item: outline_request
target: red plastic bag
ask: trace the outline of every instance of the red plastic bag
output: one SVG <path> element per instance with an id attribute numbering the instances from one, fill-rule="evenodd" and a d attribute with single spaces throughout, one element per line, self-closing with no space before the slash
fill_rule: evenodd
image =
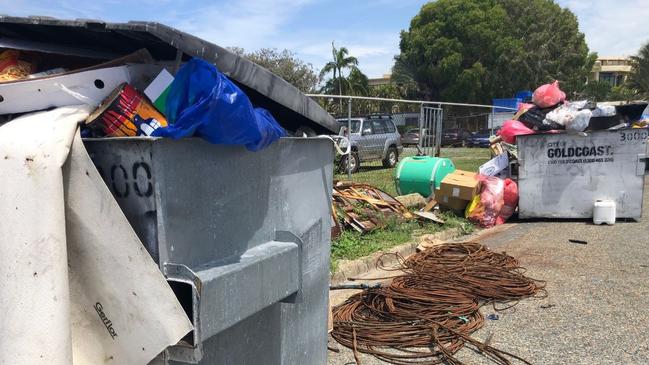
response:
<path id="1" fill-rule="evenodd" d="M 503 224 L 508 219 L 512 216 L 518 204 L 518 190 L 516 182 L 508 178 L 504 180 L 503 206 L 498 215 L 496 220 L 496 224 Z"/>
<path id="2" fill-rule="evenodd" d="M 558 81 L 554 81 L 553 83 L 549 84 L 545 84 L 540 86 L 534 91 L 532 99 L 533 103 L 540 108 L 548 108 L 556 105 L 565 100 L 566 96 L 564 92 L 560 90 Z"/>
<path id="3" fill-rule="evenodd" d="M 480 202 L 476 208 L 469 214 L 468 219 L 473 222 L 483 227 L 487 228 L 496 225 L 497 218 L 504 204 L 504 181 L 499 178 L 481 175 L 477 176 L 481 183 Z"/>
<path id="4" fill-rule="evenodd" d="M 512 144 L 516 143 L 516 136 L 520 135 L 524 135 L 535 134 L 535 131 L 527 127 L 522 123 L 518 121 L 512 120 L 508 120 L 504 122 L 502 128 L 498 131 L 498 135 L 502 138 L 504 142 Z"/>

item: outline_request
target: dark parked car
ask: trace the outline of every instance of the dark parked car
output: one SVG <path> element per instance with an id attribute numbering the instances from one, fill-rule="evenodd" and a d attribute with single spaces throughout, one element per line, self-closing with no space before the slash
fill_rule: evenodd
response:
<path id="1" fill-rule="evenodd" d="M 419 144 L 420 138 L 420 132 L 419 128 L 414 128 L 406 131 L 401 137 L 401 142 L 403 146 L 414 146 Z"/>
<path id="2" fill-rule="evenodd" d="M 471 147 L 488 147 L 491 145 L 489 140 L 492 135 L 490 129 L 484 129 L 473 133 L 470 137 L 467 144 Z M 494 134 L 496 131 L 494 129 Z"/>
<path id="3" fill-rule="evenodd" d="M 471 133 L 467 130 L 461 129 L 448 129 L 442 131 L 442 146 L 463 146 L 463 147 L 468 145 L 469 138 L 471 137 Z"/>

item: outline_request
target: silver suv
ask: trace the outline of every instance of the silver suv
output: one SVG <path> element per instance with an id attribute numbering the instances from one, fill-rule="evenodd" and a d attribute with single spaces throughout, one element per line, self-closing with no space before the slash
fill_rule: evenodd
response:
<path id="1" fill-rule="evenodd" d="M 373 115 L 368 117 L 356 118 L 351 118 L 351 134 L 350 139 L 352 152 L 350 156 L 345 155 L 341 158 L 339 167 L 341 171 L 346 171 L 350 169 L 352 173 L 358 171 L 361 162 L 381 160 L 384 167 L 393 167 L 397 164 L 399 156 L 403 149 L 398 131 L 390 117 L 383 115 Z M 340 118 L 336 120 L 340 123 L 340 135 L 347 136 L 348 118 Z"/>

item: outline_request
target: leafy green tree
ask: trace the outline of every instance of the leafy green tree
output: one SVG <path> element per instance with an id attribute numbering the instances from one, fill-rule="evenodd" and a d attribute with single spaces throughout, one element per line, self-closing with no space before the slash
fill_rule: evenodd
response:
<path id="1" fill-rule="evenodd" d="M 358 62 L 357 58 L 349 55 L 349 50 L 345 47 L 336 48 L 335 43 L 332 41 L 332 61 L 329 61 L 322 69 L 320 73 L 320 77 L 323 78 L 329 73 L 333 73 L 333 77 L 331 80 L 338 86 L 338 95 L 343 95 L 343 85 L 345 81 L 343 70 L 349 69 L 352 70 L 358 67 Z"/>
<path id="2" fill-rule="evenodd" d="M 404 64 L 400 63 L 395 63 L 392 69 L 391 84 L 396 86 L 399 91 L 400 97 L 404 99 L 416 99 L 420 97 L 417 82 L 414 80 L 413 75 L 408 72 L 408 70 L 404 69 Z"/>
<path id="3" fill-rule="evenodd" d="M 649 99 L 649 43 L 646 43 L 639 51 L 637 55 L 631 57 L 632 65 L 633 67 L 628 79 L 628 83 L 629 87 L 635 90 L 639 98 Z"/>
<path id="4" fill-rule="evenodd" d="M 389 84 L 380 85 L 371 87 L 369 91 L 369 96 L 374 97 L 392 99 L 401 99 L 402 97 L 401 91 L 398 86 L 394 82 Z"/>
<path id="5" fill-rule="evenodd" d="M 369 85 L 369 81 L 367 76 L 360 71 L 357 67 L 353 67 L 350 72 L 346 80 L 349 87 L 349 95 L 355 95 L 364 96 L 368 95 Z"/>
<path id="6" fill-rule="evenodd" d="M 393 72 L 395 79 L 405 80 L 410 79 L 416 83 L 420 96 L 426 99 L 474 102 L 489 102 L 491 98 L 510 97 L 516 90 L 533 89 L 543 83 L 558 79 L 569 94 L 582 86 L 594 61 L 594 55 L 589 55 L 583 34 L 579 32 L 577 20 L 574 14 L 549 0 L 531 0 L 523 2 L 516 0 L 440 0 L 426 4 L 412 20 L 408 31 L 402 31 L 400 45 L 401 53 L 396 57 Z"/>
<path id="7" fill-rule="evenodd" d="M 594 101 L 603 101 L 608 100 L 611 93 L 611 89 L 612 89 L 611 85 L 607 82 L 603 81 L 589 81 L 584 88 L 583 95 L 590 99 Z"/>
<path id="8" fill-rule="evenodd" d="M 281 51 L 270 48 L 263 48 L 251 53 L 246 53 L 244 49 L 236 47 L 228 49 L 238 55 L 242 56 L 274 73 L 303 92 L 307 93 L 315 91 L 319 81 L 319 79 L 312 65 L 303 61 L 296 56 L 294 52 L 285 49 Z"/>
<path id="9" fill-rule="evenodd" d="M 634 90 L 628 87 L 626 83 L 621 85 L 617 86 L 611 88 L 611 92 L 609 94 L 608 99 L 614 101 L 633 101 L 636 97 Z"/>
<path id="10" fill-rule="evenodd" d="M 404 99 L 400 88 L 396 83 L 387 84 L 370 87 L 369 94 L 368 96 L 389 99 Z M 402 111 L 400 106 L 405 106 L 405 104 L 396 102 L 378 101 L 373 101 L 370 106 L 371 107 L 370 112 L 381 113 L 393 113 Z"/>

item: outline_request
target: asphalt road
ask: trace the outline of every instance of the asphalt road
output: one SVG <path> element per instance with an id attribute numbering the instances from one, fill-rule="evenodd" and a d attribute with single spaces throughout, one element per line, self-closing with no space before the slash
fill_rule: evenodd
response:
<path id="1" fill-rule="evenodd" d="M 535 364 L 649 364 L 649 220 L 646 215 L 640 222 L 618 222 L 613 226 L 598 226 L 582 221 L 561 222 L 543 221 L 514 223 L 507 229 L 482 236 L 480 241 L 495 250 L 504 251 L 517 258 L 528 270 L 528 275 L 547 282 L 548 297 L 544 299 L 530 299 L 520 302 L 513 311 L 499 314 L 499 320 L 486 320 L 485 327 L 473 335 L 482 341 L 491 333 L 493 346 L 518 355 Z M 351 351 L 330 340 L 330 346 L 340 349 L 340 353 L 329 352 L 329 364 L 355 364 Z M 457 355 L 468 364 L 490 364 L 487 358 L 463 348 Z M 385 364 L 375 358 L 361 354 L 362 365 Z M 484 316 L 495 313 L 490 306 L 482 309 Z M 586 245 L 570 243 L 569 238 L 587 241 Z M 645 214 L 649 203 L 649 192 L 644 198 Z M 648 193 L 649 183 L 644 188 Z"/>

